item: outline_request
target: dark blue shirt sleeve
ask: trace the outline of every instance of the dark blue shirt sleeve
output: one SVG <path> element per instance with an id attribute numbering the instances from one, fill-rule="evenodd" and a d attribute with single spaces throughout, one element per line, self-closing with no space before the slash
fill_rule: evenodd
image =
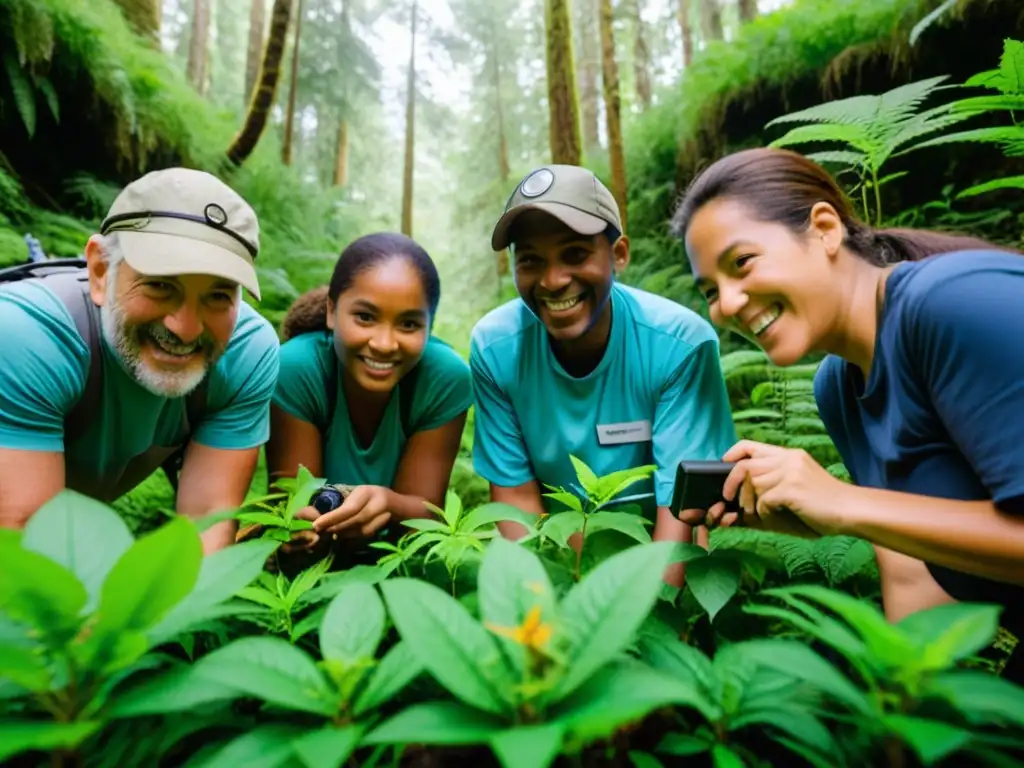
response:
<path id="1" fill-rule="evenodd" d="M 919 286 L 904 312 L 902 327 L 904 349 L 949 436 L 976 473 L 998 507 L 1009 512 L 1024 513 L 1024 342 L 1020 335 L 1024 313 L 1024 273 L 982 268 L 957 272 Z"/>

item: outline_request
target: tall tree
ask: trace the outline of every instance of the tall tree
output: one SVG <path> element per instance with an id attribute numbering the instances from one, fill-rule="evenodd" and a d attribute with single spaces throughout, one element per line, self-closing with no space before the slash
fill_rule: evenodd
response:
<path id="1" fill-rule="evenodd" d="M 211 0 L 193 0 L 193 6 L 192 23 L 187 66 L 187 76 L 189 81 L 198 93 L 205 94 L 207 86 L 209 36 L 211 16 Z"/>
<path id="2" fill-rule="evenodd" d="M 246 104 L 252 97 L 259 73 L 261 58 L 263 52 L 266 8 L 265 0 L 251 0 L 244 92 L 244 97 Z"/>
<path id="3" fill-rule="evenodd" d="M 722 18 L 721 7 L 718 0 L 699 0 L 701 31 L 703 39 L 707 42 L 715 40 L 721 40 L 724 36 Z"/>
<path id="4" fill-rule="evenodd" d="M 577 61 L 579 75 L 578 80 L 583 147 L 586 153 L 590 153 L 599 148 L 599 101 L 598 78 L 600 62 L 600 50 L 598 30 L 598 11 L 595 0 L 576 0 L 577 38 L 579 42 L 579 53 Z"/>
<path id="5" fill-rule="evenodd" d="M 599 0 L 600 16 L 599 21 L 602 50 L 602 74 L 608 141 L 609 157 L 612 180 L 612 191 L 618 203 L 624 233 L 626 225 L 626 174 L 621 129 L 619 81 L 615 50 L 613 26 L 614 22 L 612 0 Z"/>
<path id="6" fill-rule="evenodd" d="M 416 69 L 415 60 L 416 44 L 417 0 L 413 0 L 411 16 L 410 52 L 407 79 L 406 111 L 405 156 L 404 163 L 401 226 L 402 233 L 412 238 L 413 188 L 414 164 L 414 144 L 416 88 Z"/>
<path id="7" fill-rule="evenodd" d="M 678 19 L 682 43 L 683 63 L 684 68 L 690 65 L 692 61 L 694 51 L 693 36 L 693 29 L 690 18 L 690 0 L 678 0 Z"/>
<path id="8" fill-rule="evenodd" d="M 299 61 L 303 7 L 303 0 L 296 0 L 296 20 L 293 44 L 288 101 L 285 122 L 285 132 L 282 147 L 282 162 L 286 165 L 291 165 L 292 160 L 294 127 L 298 84 Z"/>
<path id="9" fill-rule="evenodd" d="M 227 157 L 234 165 L 239 165 L 245 161 L 255 148 L 264 129 L 275 97 L 280 74 L 280 67 L 288 31 L 291 4 L 290 0 L 274 0 L 271 17 L 271 21 L 260 69 L 260 75 L 257 88 L 253 94 L 243 126 L 232 142 L 227 151 Z"/>
<path id="10" fill-rule="evenodd" d="M 549 138 L 552 163 L 579 165 L 581 161 L 581 136 L 573 56 L 572 31 L 568 0 L 546 0 L 545 12 L 546 32 L 546 59 L 549 111 Z"/>
<path id="11" fill-rule="evenodd" d="M 643 0 L 634 0 L 631 7 L 634 33 L 633 44 L 633 58 L 635 85 L 637 100 L 642 109 L 647 109 L 652 103 L 652 89 L 650 52 L 648 47 L 643 18 Z"/>
<path id="12" fill-rule="evenodd" d="M 758 14 L 758 7 L 757 0 L 738 0 L 738 12 L 741 23 L 745 23 L 753 20 Z"/>
<path id="13" fill-rule="evenodd" d="M 129 25 L 135 33 L 150 40 L 154 44 L 159 45 L 159 41 L 161 14 L 161 4 L 155 0 L 115 0 L 116 4 L 120 7 Z"/>

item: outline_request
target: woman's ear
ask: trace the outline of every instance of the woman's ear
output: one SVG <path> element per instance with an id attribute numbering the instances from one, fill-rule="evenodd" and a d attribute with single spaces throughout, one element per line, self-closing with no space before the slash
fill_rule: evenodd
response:
<path id="1" fill-rule="evenodd" d="M 328 297 L 326 300 L 326 316 L 325 321 L 327 329 L 333 331 L 335 327 L 335 313 L 336 305 Z"/>
<path id="2" fill-rule="evenodd" d="M 845 237 L 845 228 L 839 214 L 831 204 L 822 201 L 815 204 L 811 209 L 809 227 L 811 236 L 822 241 L 827 256 L 832 259 L 838 254 Z"/>

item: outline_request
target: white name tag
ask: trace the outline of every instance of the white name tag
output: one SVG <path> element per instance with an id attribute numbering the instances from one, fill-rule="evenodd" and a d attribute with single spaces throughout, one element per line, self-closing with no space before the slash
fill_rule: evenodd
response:
<path id="1" fill-rule="evenodd" d="M 604 445 L 624 444 L 650 441 L 652 437 L 652 429 L 650 420 L 635 421 L 601 425 L 597 426 L 599 444 Z"/>

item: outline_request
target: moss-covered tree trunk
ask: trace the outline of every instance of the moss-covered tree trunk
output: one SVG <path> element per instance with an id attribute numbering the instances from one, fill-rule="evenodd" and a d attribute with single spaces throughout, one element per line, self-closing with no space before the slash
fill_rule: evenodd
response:
<path id="1" fill-rule="evenodd" d="M 612 0 L 599 0 L 600 16 L 599 21 L 602 50 L 602 74 L 610 167 L 612 179 L 612 191 L 618 203 L 624 233 L 626 226 L 626 173 L 622 140 L 620 110 L 620 92 L 613 31 L 613 15 Z"/>
<path id="2" fill-rule="evenodd" d="M 347 118 L 342 117 L 339 124 L 335 156 L 335 163 L 333 179 L 333 185 L 340 187 L 344 187 L 347 181 L 349 139 L 349 124 Z"/>
<path id="3" fill-rule="evenodd" d="M 131 29 L 137 34 L 148 39 L 155 45 L 159 45 L 159 39 L 161 20 L 161 4 L 156 0 L 115 0 L 116 4 L 120 7 Z"/>
<path id="4" fill-rule="evenodd" d="M 265 0 L 251 0 L 249 30 L 247 53 L 244 97 L 247 103 L 251 98 L 259 75 L 261 56 L 263 52 L 266 8 Z"/>
<path id="5" fill-rule="evenodd" d="M 255 148 L 268 120 L 270 109 L 275 99 L 289 23 L 291 0 L 274 0 L 269 31 L 262 59 L 258 84 L 253 94 L 243 127 L 234 139 L 227 151 L 227 157 L 234 165 L 239 165 L 245 161 Z"/>
<path id="6" fill-rule="evenodd" d="M 650 71 L 650 55 L 646 40 L 645 29 L 642 17 L 643 4 L 642 0 L 634 0 L 632 9 L 633 13 L 634 34 L 633 57 L 635 85 L 637 101 L 642 109 L 647 109 L 652 104 L 652 85 Z"/>
<path id="7" fill-rule="evenodd" d="M 588 154 L 599 148 L 599 104 L 598 79 L 600 55 L 599 50 L 597 25 L 598 13 L 595 0 L 576 0 L 576 12 L 579 46 L 579 53 L 577 64 L 579 71 L 578 81 L 583 149 Z"/>
<path id="8" fill-rule="evenodd" d="M 286 165 L 291 165 L 293 152 L 295 112 L 298 84 L 298 75 L 303 5 L 302 0 L 296 0 L 296 22 L 293 43 L 289 90 L 285 122 L 285 131 L 282 146 L 282 162 Z"/>
<path id="9" fill-rule="evenodd" d="M 738 0 L 738 7 L 739 17 L 742 23 L 745 23 L 753 20 L 757 16 L 758 12 L 757 0 Z"/>
<path id="10" fill-rule="evenodd" d="M 188 59 L 186 72 L 189 81 L 198 93 L 205 95 L 206 91 L 208 68 L 208 46 L 211 17 L 211 0 L 193 0 L 193 9 Z"/>
<path id="11" fill-rule="evenodd" d="M 700 11 L 701 29 L 702 35 L 705 41 L 719 40 L 723 39 L 724 35 L 722 21 L 721 8 L 718 0 L 699 0 L 700 4 Z"/>
<path id="12" fill-rule="evenodd" d="M 416 43 L 417 1 L 413 0 L 411 19 L 410 55 L 408 67 L 407 86 L 405 152 L 403 180 L 403 187 L 401 225 L 401 231 L 408 237 L 412 237 L 414 148 L 415 108 L 415 90 L 416 80 L 415 57 Z"/>
<path id="13" fill-rule="evenodd" d="M 546 64 L 549 110 L 549 141 L 553 163 L 577 165 L 581 164 L 581 144 L 579 112 L 576 92 L 571 23 L 569 9 L 569 0 L 546 0 L 545 11 L 546 35 Z"/>
<path id="14" fill-rule="evenodd" d="M 678 0 L 678 19 L 682 43 L 683 64 L 684 68 L 690 65 L 692 61 L 694 51 L 693 38 L 693 31 L 690 19 L 690 0 Z"/>

